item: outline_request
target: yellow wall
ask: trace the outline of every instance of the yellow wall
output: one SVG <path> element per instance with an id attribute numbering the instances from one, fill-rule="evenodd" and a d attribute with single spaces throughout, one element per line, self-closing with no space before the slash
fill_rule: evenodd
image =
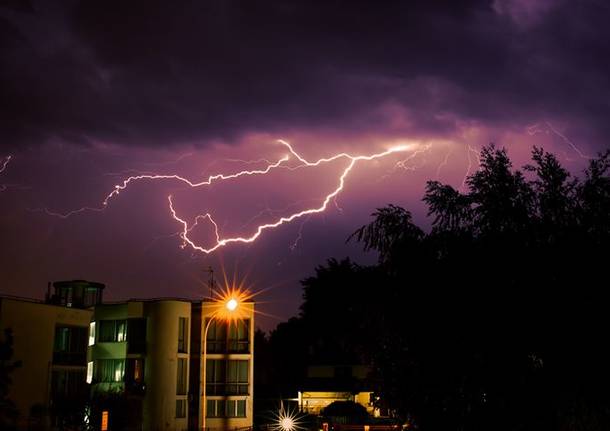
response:
<path id="1" fill-rule="evenodd" d="M 4 337 L 4 328 L 11 328 L 14 336 L 14 352 L 13 359 L 22 361 L 21 366 L 13 372 L 12 377 L 13 383 L 10 388 L 9 398 L 14 401 L 19 412 L 19 424 L 22 428 L 26 426 L 32 406 L 39 404 L 48 407 L 48 397 L 50 385 L 50 372 L 52 363 L 54 336 L 56 325 L 88 327 L 92 311 L 55 306 L 31 301 L 8 298 L 0 298 L 0 325 L 2 330 L 0 336 Z"/>

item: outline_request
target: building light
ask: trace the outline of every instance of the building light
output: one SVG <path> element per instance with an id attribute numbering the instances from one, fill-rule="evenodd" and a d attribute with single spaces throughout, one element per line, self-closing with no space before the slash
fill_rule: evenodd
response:
<path id="1" fill-rule="evenodd" d="M 96 321 L 92 321 L 89 325 L 89 335 L 88 346 L 93 346 L 95 343 Z"/>
<path id="2" fill-rule="evenodd" d="M 91 361 L 87 363 L 87 368 L 86 383 L 91 384 L 93 379 L 93 362 Z"/>

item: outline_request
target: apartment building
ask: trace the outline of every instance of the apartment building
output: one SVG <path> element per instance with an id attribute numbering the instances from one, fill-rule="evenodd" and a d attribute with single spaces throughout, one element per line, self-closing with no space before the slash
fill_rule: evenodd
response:
<path id="1" fill-rule="evenodd" d="M 19 428 L 55 429 L 70 422 L 57 415 L 61 406 L 72 400 L 71 416 L 78 410 L 79 418 L 71 417 L 72 422 L 85 419 L 94 430 L 100 428 L 104 411 L 109 429 L 182 431 L 207 429 L 213 431 L 251 428 L 253 417 L 253 366 L 254 304 L 250 302 L 239 303 L 239 313 L 228 318 L 217 313 L 224 303 L 165 298 L 103 303 L 101 299 L 102 284 L 77 281 L 55 283 L 55 295 L 48 294 L 46 303 L 31 300 L 4 298 L 0 299 L 0 322 L 3 328 L 12 328 L 14 336 L 14 359 L 22 361 L 23 366 L 14 372 L 10 395 L 19 409 Z"/>
<path id="2" fill-rule="evenodd" d="M 57 428 L 74 420 L 74 416 L 83 410 L 89 389 L 86 383 L 86 357 L 87 333 L 93 312 L 91 308 L 101 301 L 104 284 L 76 280 L 76 281 L 53 283 L 54 293 L 48 292 L 45 301 L 5 296 L 0 298 L 0 336 L 5 337 L 5 330 L 11 330 L 13 341 L 13 350 L 12 361 L 19 361 L 20 365 L 11 374 L 12 383 L 9 387 L 8 397 L 15 404 L 17 416 L 16 423 L 18 429 L 40 429 Z"/>
<path id="3" fill-rule="evenodd" d="M 194 302 L 177 299 L 155 299 L 151 300 L 136 300 L 96 306 L 90 326 L 87 360 L 87 382 L 91 384 L 93 401 L 109 393 L 122 393 L 130 410 L 130 420 L 126 426 L 132 428 L 141 423 L 143 430 L 195 430 L 199 429 L 220 430 L 252 427 L 253 363 L 253 303 L 240 304 L 240 318 L 227 320 L 215 316 L 218 304 L 209 302 Z"/>

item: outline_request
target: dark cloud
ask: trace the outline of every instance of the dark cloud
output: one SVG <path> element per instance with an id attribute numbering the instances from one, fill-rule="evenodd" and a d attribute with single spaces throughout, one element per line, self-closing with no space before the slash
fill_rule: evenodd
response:
<path id="1" fill-rule="evenodd" d="M 14 2 L 0 10 L 0 44 L 3 54 L 0 63 L 0 98 L 2 146 L 32 145 L 56 137 L 75 142 L 101 141 L 146 146 L 214 139 L 233 139 L 246 132 L 325 128 L 357 132 L 373 129 L 383 133 L 439 134 L 451 131 L 457 119 L 495 125 L 523 124 L 545 118 L 560 118 L 595 131 L 591 136 L 600 140 L 610 135 L 608 123 L 610 92 L 608 7 L 602 2 L 561 2 L 513 0 L 446 2 L 264 1 L 220 1 L 184 2 L 69 1 L 58 6 L 42 2 L 33 4 Z M 387 106 L 400 107 L 409 118 L 408 125 L 393 122 Z"/>

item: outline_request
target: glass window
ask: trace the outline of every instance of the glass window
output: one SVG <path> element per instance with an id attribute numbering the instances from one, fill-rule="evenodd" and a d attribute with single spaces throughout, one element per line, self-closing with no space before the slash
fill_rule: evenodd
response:
<path id="1" fill-rule="evenodd" d="M 208 353 L 248 353 L 250 346 L 249 340 L 250 334 L 250 322 L 248 318 L 235 321 L 227 322 L 213 320 L 209 325 L 206 342 L 207 350 Z"/>
<path id="2" fill-rule="evenodd" d="M 235 417 L 246 417 L 246 400 L 237 400 L 236 403 Z"/>
<path id="3" fill-rule="evenodd" d="M 182 418 L 186 417 L 186 400 L 182 399 L 177 399 L 176 402 L 176 418 Z"/>
<path id="4" fill-rule="evenodd" d="M 127 349 L 128 353 L 146 353 L 146 325 L 147 323 L 146 318 L 133 318 L 127 320 Z"/>
<path id="5" fill-rule="evenodd" d="M 177 361 L 177 386 L 176 393 L 179 395 L 185 395 L 187 392 L 187 358 L 179 358 Z"/>
<path id="6" fill-rule="evenodd" d="M 95 343 L 95 335 L 96 323 L 95 321 L 91 321 L 89 325 L 89 333 L 88 346 L 93 346 Z"/>
<path id="7" fill-rule="evenodd" d="M 227 364 L 227 386 L 225 390 L 227 394 L 248 394 L 248 360 L 229 360 Z"/>
<path id="8" fill-rule="evenodd" d="M 51 371 L 50 394 L 55 399 L 69 400 L 74 401 L 82 397 L 87 397 L 88 388 L 85 382 L 85 374 L 84 370 L 58 369 L 54 369 Z"/>
<path id="9" fill-rule="evenodd" d="M 187 353 L 188 339 L 188 318 L 180 317 L 178 324 L 178 352 L 183 353 Z"/>
<path id="10" fill-rule="evenodd" d="M 131 358 L 127 360 L 126 376 L 125 380 L 130 383 L 135 383 L 139 384 L 143 383 L 144 379 L 144 360 L 140 358 Z"/>
<path id="11" fill-rule="evenodd" d="M 54 352 L 64 352 L 69 351 L 69 328 L 65 327 L 56 327 L 55 331 L 54 348 Z"/>
<path id="12" fill-rule="evenodd" d="M 126 341 L 127 337 L 127 326 L 125 320 L 99 320 L 99 329 L 98 342 L 122 342 Z"/>
<path id="13" fill-rule="evenodd" d="M 206 322 L 206 326 L 209 325 L 207 334 L 206 343 L 206 349 L 208 353 L 223 353 L 226 351 L 227 333 L 227 326 L 226 322 L 214 320 L 209 324 L 209 318 Z"/>
<path id="14" fill-rule="evenodd" d="M 246 417 L 246 400 L 208 400 L 207 403 L 206 413 L 206 417 Z"/>
<path id="15" fill-rule="evenodd" d="M 53 363 L 61 365 L 79 365 L 84 366 L 86 363 L 87 337 L 87 327 L 61 327 L 57 326 L 55 330 L 53 352 Z"/>
<path id="16" fill-rule="evenodd" d="M 238 353 L 247 353 L 249 350 L 249 331 L 250 323 L 248 319 L 238 320 L 229 324 L 228 348 L 229 352 Z"/>
<path id="17" fill-rule="evenodd" d="M 86 382 L 86 383 L 91 384 L 93 379 L 93 362 L 91 361 L 87 363 Z"/>
<path id="18" fill-rule="evenodd" d="M 241 395 L 249 393 L 248 368 L 249 361 L 245 360 L 206 360 L 206 394 L 211 395 Z"/>
<path id="19" fill-rule="evenodd" d="M 118 320 L 120 321 L 116 321 L 116 341 L 119 342 L 123 342 L 127 341 L 126 334 L 127 325 L 125 320 Z"/>
<path id="20" fill-rule="evenodd" d="M 125 361 L 122 359 L 101 359 L 94 362 L 94 378 L 96 382 L 123 382 L 125 371 Z"/>
<path id="21" fill-rule="evenodd" d="M 220 417 L 224 416 L 224 400 L 208 400 L 207 402 L 206 413 L 206 417 Z M 223 410 L 222 413 L 220 407 L 222 406 Z"/>

